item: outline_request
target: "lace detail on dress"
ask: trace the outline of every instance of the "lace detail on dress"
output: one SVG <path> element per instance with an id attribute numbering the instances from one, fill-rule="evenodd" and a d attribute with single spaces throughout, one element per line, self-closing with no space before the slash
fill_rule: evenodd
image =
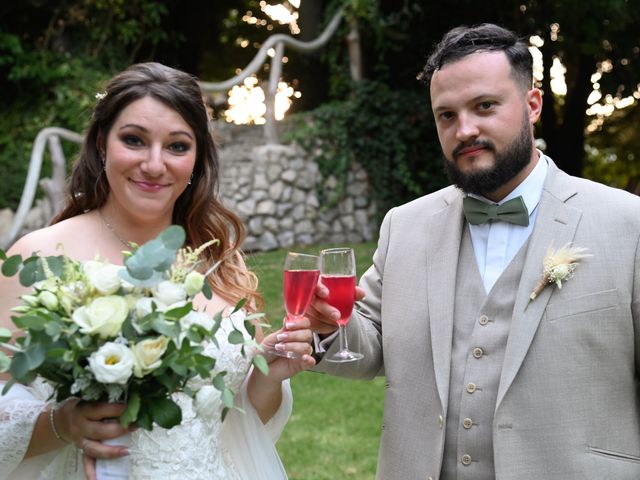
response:
<path id="1" fill-rule="evenodd" d="M 152 431 L 140 430 L 133 433 L 130 447 L 131 455 L 131 478 L 140 479 L 153 479 L 157 478 L 183 480 L 189 478 L 201 478 L 225 480 L 236 480 L 240 478 L 228 461 L 220 443 L 220 435 L 222 427 L 221 417 L 223 404 L 218 391 L 214 390 L 205 402 L 195 401 L 185 394 L 175 394 L 174 399 L 181 408 L 183 419 L 181 424 L 169 430 L 155 426 Z M 241 345 L 230 344 L 226 338 L 232 330 L 232 323 L 249 339 L 249 335 L 244 326 L 245 312 L 237 312 L 229 318 L 225 318 L 216 336 L 219 343 L 219 348 L 212 344 L 206 345 L 205 352 L 217 358 L 214 374 L 220 371 L 228 371 L 225 379 L 229 388 L 237 393 L 245 378 L 251 363 L 251 353 L 247 352 L 247 359 L 241 355 Z M 193 381 L 191 387 L 199 388 L 210 383 L 201 379 Z"/>
<path id="2" fill-rule="evenodd" d="M 12 471 L 22 460 L 27 449 L 35 423 L 39 415 L 46 408 L 46 403 L 42 401 L 20 398 L 15 400 L 8 400 L 2 401 L 0 408 L 0 478 L 4 478 L 4 474 Z"/>

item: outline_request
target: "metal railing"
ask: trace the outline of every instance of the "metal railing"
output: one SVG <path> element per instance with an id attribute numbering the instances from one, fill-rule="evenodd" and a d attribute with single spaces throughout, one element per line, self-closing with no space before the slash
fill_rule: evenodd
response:
<path id="1" fill-rule="evenodd" d="M 51 203 L 53 211 L 59 211 L 64 199 L 64 191 L 66 175 L 66 163 L 60 140 L 61 138 L 80 144 L 83 140 L 83 136 L 70 130 L 56 127 L 48 127 L 41 130 L 36 137 L 32 150 L 27 177 L 19 205 L 9 229 L 0 239 L 0 247 L 6 249 L 19 235 L 33 203 L 38 185 L 43 189 L 45 196 Z M 44 150 L 47 145 L 51 156 L 52 166 L 52 177 L 40 179 Z"/>
<path id="2" fill-rule="evenodd" d="M 315 40 L 304 42 L 284 34 L 276 34 L 271 36 L 265 41 L 249 64 L 239 73 L 230 79 L 220 82 L 210 82 L 200 81 L 200 87 L 206 92 L 226 92 L 234 86 L 242 83 L 245 79 L 259 71 L 267 58 L 269 50 L 274 48 L 275 53 L 271 60 L 267 87 L 265 93 L 265 101 L 266 107 L 264 132 L 267 143 L 272 144 L 279 143 L 276 127 L 275 112 L 275 104 L 277 88 L 282 72 L 282 62 L 285 46 L 290 47 L 294 50 L 304 52 L 313 52 L 326 44 L 336 31 L 343 17 L 343 10 L 339 9 L 324 30 Z"/>

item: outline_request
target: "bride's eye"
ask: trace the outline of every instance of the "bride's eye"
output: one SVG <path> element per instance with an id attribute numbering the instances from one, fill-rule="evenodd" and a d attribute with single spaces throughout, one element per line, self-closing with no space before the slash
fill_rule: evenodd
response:
<path id="1" fill-rule="evenodd" d="M 126 135 L 122 137 L 123 144 L 124 143 L 130 146 L 142 146 L 143 144 L 142 140 L 137 136 L 133 135 Z"/>
<path id="2" fill-rule="evenodd" d="M 189 151 L 191 146 L 189 144 L 182 142 L 175 142 L 170 145 L 169 148 L 171 150 L 175 153 L 185 153 Z"/>

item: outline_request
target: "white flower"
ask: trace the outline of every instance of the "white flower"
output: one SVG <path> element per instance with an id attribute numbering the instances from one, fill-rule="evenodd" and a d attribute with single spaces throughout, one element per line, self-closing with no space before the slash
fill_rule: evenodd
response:
<path id="1" fill-rule="evenodd" d="M 73 312 L 72 316 L 72 320 L 80 326 L 80 332 L 87 334 L 97 334 L 102 338 L 114 337 L 119 334 L 122 325 L 128 314 L 127 302 L 123 297 L 115 296 L 108 296 L 104 297 L 99 297 L 94 300 L 87 306 L 80 307 Z"/>
<path id="2" fill-rule="evenodd" d="M 39 306 L 39 301 L 37 296 L 25 294 L 20 297 L 23 302 L 27 305 L 32 307 L 36 307 Z"/>
<path id="3" fill-rule="evenodd" d="M 135 307 L 136 315 L 138 319 L 141 319 L 148 314 L 152 313 L 153 309 L 153 299 L 149 297 L 142 297 L 136 300 Z"/>
<path id="4" fill-rule="evenodd" d="M 207 330 L 211 330 L 214 326 L 214 322 L 213 318 L 209 315 L 204 312 L 192 311 L 180 319 L 180 324 L 183 330 L 187 330 L 193 325 L 198 325 L 203 327 Z"/>
<path id="5" fill-rule="evenodd" d="M 107 383 L 126 384 L 132 374 L 134 366 L 134 357 L 132 353 L 126 345 L 113 342 L 107 342 L 88 358 L 89 365 L 89 369 L 94 375 L 97 381 L 103 383 Z"/>
<path id="6" fill-rule="evenodd" d="M 97 261 L 87 261 L 84 265 L 84 270 L 91 285 L 94 288 L 103 295 L 111 295 L 117 292 L 121 286 L 121 280 L 119 274 L 122 267 Z"/>
<path id="7" fill-rule="evenodd" d="M 592 255 L 584 253 L 588 250 L 582 247 L 573 247 L 568 243 L 556 251 L 550 246 L 543 261 L 543 274 L 540 280 L 530 295 L 529 302 L 533 301 L 542 291 L 548 284 L 556 284 L 559 289 L 562 288 L 562 282 L 571 278 L 577 266 L 579 261 Z"/>
<path id="8" fill-rule="evenodd" d="M 161 282 L 153 288 L 153 296 L 161 303 L 168 306 L 175 304 L 179 302 L 184 302 L 186 298 L 186 291 L 184 285 L 165 280 Z"/>
<path id="9" fill-rule="evenodd" d="M 196 271 L 192 271 L 185 277 L 184 284 L 187 296 L 192 297 L 201 291 L 203 287 L 205 277 L 200 273 Z"/>
<path id="10" fill-rule="evenodd" d="M 46 308 L 51 311 L 57 310 L 59 304 L 58 299 L 55 294 L 49 291 L 45 290 L 38 293 L 37 297 L 40 303 Z"/>
<path id="11" fill-rule="evenodd" d="M 215 411 L 220 400 L 220 392 L 210 385 L 203 385 L 196 394 L 195 401 L 195 407 L 197 414 L 201 417 L 210 419 Z"/>
<path id="12" fill-rule="evenodd" d="M 154 339 L 147 339 L 137 343 L 131 348 L 134 358 L 134 375 L 140 378 L 159 367 L 162 362 L 161 358 L 167 349 L 168 339 L 162 335 Z"/>

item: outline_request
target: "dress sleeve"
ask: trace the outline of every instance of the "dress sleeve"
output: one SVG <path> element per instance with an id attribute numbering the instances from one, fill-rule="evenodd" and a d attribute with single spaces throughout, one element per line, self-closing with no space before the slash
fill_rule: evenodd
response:
<path id="1" fill-rule="evenodd" d="M 287 476 L 276 449 L 275 444 L 283 430 L 291 414 L 293 399 L 289 380 L 282 382 L 282 402 L 277 412 L 267 423 L 263 424 L 248 397 L 247 390 L 247 381 L 245 380 L 239 393 L 236 398 L 236 404 L 242 411 L 235 409 L 230 411 L 223 425 L 222 436 L 222 443 L 242 480 L 285 480 Z"/>
<path id="2" fill-rule="evenodd" d="M 22 461 L 27 450 L 35 423 L 39 415 L 48 405 L 44 398 L 38 398 L 37 392 L 31 388 L 15 383 L 5 395 L 0 395 L 0 480 L 5 480 L 18 466 Z M 0 382 L 0 389 L 4 387 L 4 382 Z"/>

